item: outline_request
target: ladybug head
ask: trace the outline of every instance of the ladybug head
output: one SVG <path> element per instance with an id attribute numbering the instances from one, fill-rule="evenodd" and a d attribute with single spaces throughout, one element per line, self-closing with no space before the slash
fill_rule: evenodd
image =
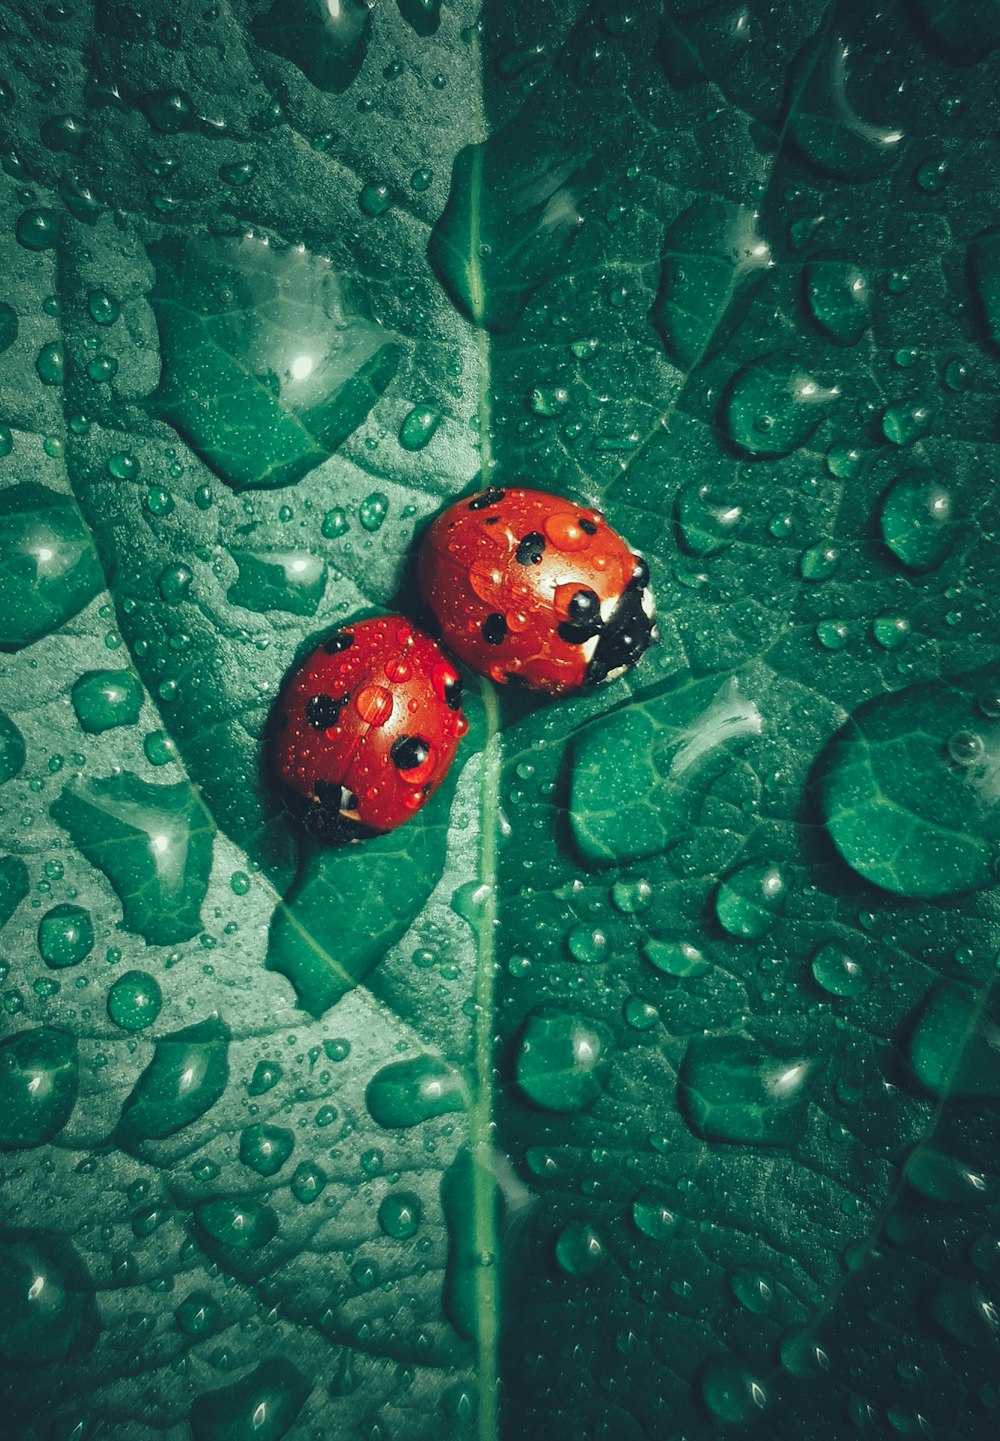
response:
<path id="1" fill-rule="evenodd" d="M 654 599 L 649 584 L 649 569 L 643 557 L 635 556 L 632 576 L 620 598 L 609 613 L 602 617 L 600 605 L 596 606 L 596 619 L 590 622 L 591 627 L 586 636 L 573 636 L 582 640 L 596 635 L 596 643 L 587 665 L 586 684 L 595 685 L 615 679 L 636 664 L 647 648 L 658 639 L 659 634 L 654 621 Z M 566 638 L 564 628 L 561 624 L 558 632 Z"/>

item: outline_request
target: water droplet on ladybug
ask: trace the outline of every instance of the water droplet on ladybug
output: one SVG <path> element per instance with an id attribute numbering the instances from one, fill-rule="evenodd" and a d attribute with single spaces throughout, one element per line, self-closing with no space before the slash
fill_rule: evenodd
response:
<path id="1" fill-rule="evenodd" d="M 355 698 L 356 709 L 363 720 L 374 726 L 383 726 L 391 715 L 393 708 L 393 697 L 385 687 L 378 685 L 370 685 L 362 688 Z"/>

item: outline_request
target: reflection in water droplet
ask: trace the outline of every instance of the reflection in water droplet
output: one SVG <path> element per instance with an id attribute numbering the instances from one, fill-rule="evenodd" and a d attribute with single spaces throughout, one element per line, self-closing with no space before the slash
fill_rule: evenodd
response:
<path id="1" fill-rule="evenodd" d="M 467 1089 L 462 1074 L 437 1057 L 421 1056 L 410 1060 L 393 1063 L 380 1069 L 368 1084 L 365 1097 L 369 1113 L 378 1125 L 389 1129 L 415 1126 L 435 1116 L 464 1110 L 468 1101 Z"/>
<path id="2" fill-rule="evenodd" d="M 0 1151 L 38 1146 L 51 1139 L 65 1126 L 76 1102 L 79 1084 L 77 1042 L 68 1032 L 48 1027 L 36 1027 L 15 1033 L 0 1043 Z"/>
<path id="3" fill-rule="evenodd" d="M 827 387 L 799 368 L 794 357 L 776 354 L 753 361 L 738 371 L 730 386 L 725 408 L 725 430 L 734 445 L 751 456 L 778 457 L 788 455 L 803 446 L 824 418 L 831 403 L 839 394 L 838 387 Z"/>
<path id="4" fill-rule="evenodd" d="M 737 939 L 754 941 L 767 933 L 783 910 L 785 901 L 785 884 L 779 868 L 762 861 L 751 861 L 739 866 L 727 874 L 720 882 L 715 895 L 715 914 L 724 930 Z"/>
<path id="5" fill-rule="evenodd" d="M 568 1275 L 580 1278 L 591 1275 L 607 1261 L 607 1253 L 603 1242 L 595 1229 L 587 1223 L 575 1221 L 565 1226 L 555 1240 L 555 1256 L 560 1267 Z"/>

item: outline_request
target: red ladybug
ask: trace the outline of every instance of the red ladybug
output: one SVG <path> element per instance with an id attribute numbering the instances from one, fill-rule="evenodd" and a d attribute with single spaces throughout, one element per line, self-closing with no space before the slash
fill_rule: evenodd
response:
<path id="1" fill-rule="evenodd" d="M 402 617 L 391 616 L 357 622 L 330 635 L 289 678 L 280 704 L 274 762 L 279 775 L 298 799 L 304 825 L 314 834 L 330 841 L 347 841 L 394 829 L 417 812 L 444 777 L 468 723 L 460 710 L 461 680 L 457 670 L 433 640 Z"/>
<path id="2" fill-rule="evenodd" d="M 420 553 L 419 582 L 421 594 L 438 622 L 443 642 L 465 663 L 499 683 L 521 683 L 555 694 L 615 679 L 636 662 L 657 635 L 648 568 L 597 512 L 551 494 L 523 488 L 489 489 L 453 505 L 431 524 Z"/>

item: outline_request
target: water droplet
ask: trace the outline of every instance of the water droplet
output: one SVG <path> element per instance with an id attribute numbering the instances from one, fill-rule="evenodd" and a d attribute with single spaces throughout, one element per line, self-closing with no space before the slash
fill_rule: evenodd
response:
<path id="1" fill-rule="evenodd" d="M 207 888 L 211 868 L 214 825 L 197 792 L 186 780 L 172 785 L 151 785 L 127 770 L 105 779 L 80 780 L 66 787 L 50 809 L 53 818 L 68 831 L 81 852 L 108 877 L 122 904 L 125 927 L 142 935 L 151 944 L 171 944 L 191 938 L 201 929 L 200 910 Z"/>
<path id="2" fill-rule="evenodd" d="M 709 1360 L 702 1370 L 699 1381 L 701 1397 L 709 1412 L 720 1421 L 735 1424 L 746 1423 L 765 1409 L 769 1400 L 762 1383 L 736 1361 L 725 1356 L 717 1356 Z"/>
<path id="3" fill-rule="evenodd" d="M 186 1335 L 196 1338 L 208 1336 L 220 1329 L 223 1323 L 223 1310 L 208 1291 L 197 1289 L 189 1293 L 176 1309 L 174 1314 L 179 1329 Z"/>
<path id="4" fill-rule="evenodd" d="M 259 613 L 283 611 L 302 616 L 314 616 L 323 597 L 327 581 L 327 567 L 322 558 L 307 551 L 253 551 L 233 547 L 229 552 L 239 568 L 239 576 L 228 589 L 227 597 L 231 603 Z"/>
<path id="5" fill-rule="evenodd" d="M 589 1276 L 599 1269 L 607 1261 L 607 1253 L 603 1242 L 594 1227 L 585 1222 L 573 1221 L 566 1225 L 557 1236 L 554 1249 L 558 1264 L 566 1274 L 577 1278 Z"/>
<path id="6" fill-rule="evenodd" d="M 224 1093 L 229 1076 L 228 1047 L 231 1037 L 228 1027 L 217 1017 L 210 1018 L 157 1040 L 152 1060 L 140 1076 L 124 1104 L 114 1139 L 125 1150 L 142 1155 L 144 1143 L 173 1135 L 205 1114 Z"/>
<path id="7" fill-rule="evenodd" d="M 290 1184 L 291 1193 L 300 1204 L 308 1205 L 318 1199 L 327 1185 L 327 1176 L 321 1167 L 313 1162 L 301 1162 L 295 1169 Z"/>
<path id="8" fill-rule="evenodd" d="M 308 0 L 274 0 L 271 10 L 251 21 L 250 30 L 255 40 L 266 50 L 292 63 L 321 91 L 339 93 L 347 89 L 356 77 L 365 59 L 372 30 L 371 11 L 359 0 L 345 0 L 335 5 L 314 5 Z"/>
<path id="9" fill-rule="evenodd" d="M 568 1112 L 584 1110 L 593 1104 L 601 1093 L 603 1077 L 607 1067 L 610 1038 L 601 1024 L 580 1014 L 543 1008 L 531 1014 L 524 1026 L 516 1056 L 516 1074 L 518 1085 L 528 1098 L 546 1110 Z"/>
<path id="10" fill-rule="evenodd" d="M 142 705 L 142 687 L 138 678 L 131 670 L 113 671 L 89 671 L 74 683 L 71 694 L 73 707 L 82 729 L 91 734 L 98 734 L 115 727 L 134 724 L 138 721 Z"/>
<path id="11" fill-rule="evenodd" d="M 818 985 L 830 994 L 846 997 L 853 997 L 863 993 L 867 987 L 867 979 L 861 967 L 835 943 L 827 942 L 819 947 L 813 954 L 811 962 L 812 973 Z"/>
<path id="12" fill-rule="evenodd" d="M 688 942 L 671 940 L 667 941 L 649 938 L 643 943 L 643 955 L 652 965 L 665 974 L 680 977 L 700 976 L 709 970 L 710 966 L 699 950 Z"/>
<path id="13" fill-rule="evenodd" d="M 848 97 L 849 80 L 848 61 L 853 49 L 833 29 L 819 31 L 816 39 L 808 41 L 801 54 L 799 71 L 805 83 L 794 88 L 787 120 L 788 133 L 812 164 L 823 173 L 849 181 L 860 181 L 881 175 L 894 165 L 900 152 L 904 133 L 896 127 L 878 125 L 862 118 L 853 108 Z"/>
<path id="14" fill-rule="evenodd" d="M 974 677 L 922 682 L 896 693 L 875 698 L 859 707 L 826 749 L 819 798 L 829 834 L 844 860 L 863 877 L 899 895 L 929 897 L 955 894 L 992 884 L 1000 839 L 1000 818 L 995 780 L 1000 734 L 985 724 L 974 701 L 982 681 Z M 982 737 L 983 751 L 978 761 L 956 766 L 948 753 L 948 738 L 964 730 Z"/>
<path id="15" fill-rule="evenodd" d="M 241 1134 L 239 1155 L 242 1163 L 262 1176 L 269 1177 L 275 1175 L 290 1157 L 294 1147 L 294 1133 L 287 1128 L 256 1123 L 244 1128 Z"/>
<path id="16" fill-rule="evenodd" d="M 76 1102 L 79 1086 L 77 1041 L 70 1033 L 54 1028 L 36 1027 L 15 1033 L 0 1043 L 0 1149 L 9 1150 L 38 1146 L 51 1139 L 65 1126 Z"/>
<path id="17" fill-rule="evenodd" d="M 94 322 L 100 325 L 105 326 L 113 324 L 120 316 L 120 304 L 112 294 L 102 289 L 96 289 L 89 293 L 87 303 L 89 312 Z"/>
<path id="18" fill-rule="evenodd" d="M 162 992 L 156 979 L 148 972 L 133 970 L 125 973 L 115 981 L 108 994 L 107 1007 L 109 1018 L 122 1029 L 132 1032 L 142 1030 L 157 1020 L 162 1006 Z"/>
<path id="19" fill-rule="evenodd" d="M 647 908 L 653 896 L 653 890 L 649 883 L 641 878 L 636 880 L 619 880 L 612 885 L 611 896 L 612 902 L 621 913 L 626 915 L 639 914 Z"/>
<path id="20" fill-rule="evenodd" d="M 837 548 L 827 543 L 820 543 L 809 548 L 800 556 L 799 567 L 802 579 L 811 583 L 819 583 L 828 579 L 834 574 L 839 563 L 840 554 Z"/>
<path id="21" fill-rule="evenodd" d="M 417 451 L 422 449 L 430 442 L 438 428 L 442 418 L 441 410 L 433 403 L 425 402 L 414 407 L 403 420 L 398 435 L 400 446 L 409 451 Z"/>
<path id="22" fill-rule="evenodd" d="M 1000 1075 L 996 1063 L 997 1025 L 990 1008 L 983 1009 L 975 993 L 968 987 L 955 982 L 939 982 L 931 988 L 918 1010 L 915 1021 L 910 1029 L 907 1057 L 913 1075 L 927 1090 L 940 1097 L 978 1096 L 995 1098 L 1000 1095 Z"/>
<path id="23" fill-rule="evenodd" d="M 366 1103 L 369 1113 L 378 1125 L 388 1129 L 415 1126 L 435 1116 L 464 1110 L 468 1102 L 467 1088 L 462 1074 L 440 1059 L 432 1056 L 421 1056 L 405 1061 L 393 1063 L 380 1069 L 369 1083 L 366 1092 Z"/>
<path id="24" fill-rule="evenodd" d="M 739 321 L 755 289 L 772 262 L 770 247 L 758 230 L 759 212 L 712 195 L 697 199 L 667 230 L 661 250 L 660 287 L 649 316 L 662 338 L 669 356 L 685 371 L 704 359 L 709 347 L 719 347 Z"/>
<path id="25" fill-rule="evenodd" d="M 61 217 L 57 211 L 44 208 L 34 208 L 25 211 L 18 217 L 15 227 L 16 238 L 24 248 L 34 251 L 52 250 L 58 243 L 60 234 Z"/>
<path id="26" fill-rule="evenodd" d="M 954 537 L 951 492 L 928 471 L 911 468 L 896 478 L 882 501 L 880 520 L 883 539 L 888 548 L 904 566 L 913 571 L 922 572 L 934 569 L 947 555 Z"/>
<path id="27" fill-rule="evenodd" d="M 806 268 L 805 277 L 810 312 L 817 325 L 835 341 L 847 345 L 856 343 L 871 323 L 871 298 L 867 277 L 860 268 L 848 261 L 826 259 L 812 261 Z"/>
<path id="28" fill-rule="evenodd" d="M 595 964 L 607 960 L 608 942 L 605 932 L 599 927 L 584 923 L 580 923 L 571 930 L 566 938 L 567 949 L 573 958 L 583 964 Z"/>
<path id="29" fill-rule="evenodd" d="M 798 367 L 793 357 L 774 354 L 755 361 L 738 371 L 730 387 L 725 409 L 725 428 L 735 446 L 753 456 L 778 457 L 788 455 L 804 445 L 824 418 L 831 403 L 840 393 L 836 387 L 828 388 Z"/>
<path id="30" fill-rule="evenodd" d="M 92 1282 L 79 1255 L 69 1241 L 56 1234 L 37 1229 L 29 1231 L 8 1230 L 0 1244 L 0 1291 L 5 1299 L 0 1321 L 0 1356 L 13 1365 L 27 1364 L 33 1366 L 90 1351 L 100 1328 L 94 1302 Z"/>
<path id="31" fill-rule="evenodd" d="M 358 511 L 359 520 L 364 530 L 370 533 L 378 531 L 386 518 L 389 508 L 389 497 L 382 492 L 373 492 L 360 503 Z"/>
<path id="32" fill-rule="evenodd" d="M 402 1191 L 389 1193 L 383 1199 L 378 1210 L 378 1223 L 384 1234 L 393 1239 L 402 1240 L 410 1239 L 418 1231 L 422 1217 L 422 1205 L 418 1197 L 412 1192 Z"/>
<path id="33" fill-rule="evenodd" d="M 30 482 L 11 486 L 0 493 L 0 551 L 8 560 L 0 572 L 0 647 L 15 651 L 57 629 L 86 605 L 106 584 L 89 532 L 73 499 Z"/>
<path id="34" fill-rule="evenodd" d="M 163 362 L 161 381 L 149 404 L 157 416 L 173 425 L 220 476 L 234 486 L 268 488 L 292 484 L 326 459 L 361 424 L 397 370 L 399 351 L 390 334 L 370 319 L 359 292 L 346 285 L 329 261 L 298 246 L 284 246 L 250 234 L 239 239 L 170 237 L 149 247 L 158 280 L 150 298 L 159 327 Z M 353 8 L 355 0 L 346 0 L 340 12 Z"/>
<path id="35" fill-rule="evenodd" d="M 767 1314 L 772 1308 L 774 1301 L 774 1291 L 769 1276 L 764 1272 L 752 1267 L 738 1267 L 729 1274 L 727 1281 L 733 1295 L 740 1305 L 755 1315 Z"/>
<path id="36" fill-rule="evenodd" d="M 290 1361 L 280 1356 L 269 1356 L 244 1377 L 233 1384 L 198 1395 L 191 1406 L 190 1424 L 193 1441 L 281 1441 L 291 1429 L 312 1389 L 312 1382 Z"/>
<path id="37" fill-rule="evenodd" d="M 903 616 L 886 614 L 876 617 L 872 624 L 872 634 L 877 644 L 884 650 L 891 651 L 902 648 L 908 641 L 911 630 L 910 622 Z"/>
<path id="38" fill-rule="evenodd" d="M 707 556 L 723 550 L 735 539 L 743 518 L 742 508 L 717 495 L 710 486 L 696 480 L 680 488 L 675 504 L 675 513 L 679 538 L 684 549 L 695 556 Z"/>
<path id="39" fill-rule="evenodd" d="M 909 445 L 929 432 L 933 419 L 933 411 L 920 397 L 897 402 L 887 408 L 882 416 L 882 431 L 886 439 L 898 446 L 903 447 Z"/>
<path id="40" fill-rule="evenodd" d="M 40 955 L 51 968 L 64 968 L 79 964 L 92 950 L 94 943 L 93 923 L 89 912 L 79 906 L 67 903 L 56 906 L 48 911 L 39 922 L 37 939 Z"/>
<path id="41" fill-rule="evenodd" d="M 807 1118 L 808 1082 L 813 1067 L 800 1056 L 785 1057 L 774 1055 L 756 1041 L 739 1033 L 694 1035 L 689 1041 L 678 1080 L 678 1096 L 689 1124 L 697 1135 L 707 1140 L 768 1146 L 789 1146 L 801 1135 Z"/>
<path id="42" fill-rule="evenodd" d="M 679 1219 L 674 1209 L 665 1196 L 652 1187 L 645 1187 L 634 1198 L 631 1209 L 633 1222 L 641 1234 L 653 1240 L 666 1240 L 674 1234 L 679 1224 Z"/>
<path id="43" fill-rule="evenodd" d="M 779 868 L 762 861 L 749 861 L 735 868 L 720 881 L 715 898 L 715 914 L 723 929 L 735 938 L 743 940 L 757 940 L 767 933 L 785 907 L 785 884 Z"/>

